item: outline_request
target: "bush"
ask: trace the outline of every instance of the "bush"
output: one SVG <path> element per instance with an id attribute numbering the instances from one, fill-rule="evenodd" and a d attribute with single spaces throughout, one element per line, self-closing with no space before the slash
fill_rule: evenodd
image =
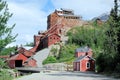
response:
<path id="1" fill-rule="evenodd" d="M 103 72 L 105 68 L 105 64 L 104 61 L 105 63 L 104 55 L 105 54 L 101 53 L 97 56 L 96 61 L 96 68 L 97 72 Z"/>
<path id="2" fill-rule="evenodd" d="M 119 63 L 116 67 L 115 71 L 116 73 L 120 73 L 120 65 Z"/>
<path id="3" fill-rule="evenodd" d="M 73 61 L 75 57 L 75 49 L 79 47 L 80 46 L 78 46 L 74 44 L 68 44 L 64 46 L 60 49 L 59 57 L 57 58 L 58 62 L 62 62 L 71 61 L 72 60 Z"/>
<path id="4" fill-rule="evenodd" d="M 8 72 L 9 71 L 5 69 L 1 69 L 0 72 L 0 80 L 13 80 L 13 76 Z"/>
<path id="5" fill-rule="evenodd" d="M 4 59 L 0 59 L 0 68 L 3 69 L 3 68 L 8 69 L 9 68 L 7 64 Z"/>
<path id="6" fill-rule="evenodd" d="M 44 64 L 53 63 L 57 62 L 56 58 L 52 56 L 48 56 L 50 57 L 46 57 L 48 58 L 44 60 L 43 63 Z"/>

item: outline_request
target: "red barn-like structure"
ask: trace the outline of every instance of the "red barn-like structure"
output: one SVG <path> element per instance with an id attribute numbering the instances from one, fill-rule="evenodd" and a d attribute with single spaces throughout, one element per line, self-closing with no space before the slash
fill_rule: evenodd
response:
<path id="1" fill-rule="evenodd" d="M 37 66 L 36 61 L 37 60 L 32 59 L 31 56 L 35 54 L 34 53 L 29 51 L 29 50 L 24 49 L 26 48 L 21 47 L 19 49 L 18 47 L 18 52 L 16 54 L 12 55 L 11 56 L 9 59 L 7 59 L 8 66 L 11 68 L 20 67 L 27 66 L 36 67 Z"/>
<path id="2" fill-rule="evenodd" d="M 21 67 L 22 67 L 24 63 L 28 58 L 21 53 L 19 54 L 17 54 L 8 59 L 7 61 L 10 68 Z"/>
<path id="3" fill-rule="evenodd" d="M 81 56 L 74 61 L 73 65 L 74 67 L 74 71 L 83 71 L 81 72 L 90 71 L 94 71 L 95 69 L 95 60 L 91 57 L 87 55 L 88 56 Z"/>
<path id="4" fill-rule="evenodd" d="M 92 51 L 93 50 L 88 47 L 80 47 L 82 48 L 77 48 L 75 54 L 76 58 L 77 58 L 73 63 L 73 70 L 76 71 L 83 71 L 81 72 L 90 71 L 94 71 L 95 69 L 95 59 L 92 58 L 92 53 L 93 55 Z"/>

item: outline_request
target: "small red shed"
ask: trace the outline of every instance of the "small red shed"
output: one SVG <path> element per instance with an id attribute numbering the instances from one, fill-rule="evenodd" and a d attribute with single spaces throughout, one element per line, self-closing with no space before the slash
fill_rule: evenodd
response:
<path id="1" fill-rule="evenodd" d="M 85 56 L 81 56 L 74 61 L 73 66 L 74 71 L 83 71 L 81 72 L 90 71 L 94 71 L 95 69 L 95 60 L 91 57 L 87 55 Z"/>

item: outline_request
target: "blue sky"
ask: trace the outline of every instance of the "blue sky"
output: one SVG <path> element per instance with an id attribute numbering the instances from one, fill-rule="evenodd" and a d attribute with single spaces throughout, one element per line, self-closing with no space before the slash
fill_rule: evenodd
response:
<path id="1" fill-rule="evenodd" d="M 47 17 L 50 13 L 54 12 L 55 9 L 64 8 L 69 9 L 73 9 L 75 13 L 76 14 L 82 16 L 84 20 L 89 20 L 104 13 L 108 13 L 111 9 L 113 6 L 113 0 L 7 0 L 8 5 L 9 9 L 10 12 L 14 14 L 13 15 L 8 24 L 11 25 L 15 23 L 17 24 L 13 30 L 13 34 L 14 34 L 18 33 L 18 37 L 16 38 L 16 42 L 15 42 L 9 45 L 11 46 L 14 45 L 18 44 L 16 45 L 24 44 L 28 42 L 33 42 L 33 36 L 39 32 L 37 31 L 44 30 L 42 31 L 46 30 L 47 26 Z"/>

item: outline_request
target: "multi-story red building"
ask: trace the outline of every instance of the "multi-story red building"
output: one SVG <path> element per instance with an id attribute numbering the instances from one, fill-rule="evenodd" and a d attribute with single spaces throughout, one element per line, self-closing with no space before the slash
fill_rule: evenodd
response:
<path id="1" fill-rule="evenodd" d="M 61 8 L 62 9 L 56 9 L 53 13 L 48 16 L 47 22 L 48 26 L 47 24 L 47 29 L 52 28 L 50 27 L 55 27 L 53 26 L 59 23 L 61 23 L 65 26 L 63 27 L 71 27 L 81 25 L 81 17 L 77 15 L 75 15 L 73 10 L 69 9 L 65 9 Z"/>
<path id="2" fill-rule="evenodd" d="M 82 25 L 83 23 L 80 16 L 76 15 L 74 15 L 74 11 L 69 9 L 61 9 L 63 8 L 59 9 L 59 10 L 57 9 L 52 13 L 48 16 L 47 23 L 47 31 L 46 31 L 42 33 L 39 32 L 39 34 L 34 36 L 34 44 L 39 47 L 36 49 L 37 48 L 33 48 L 37 50 L 35 51 L 37 51 L 44 48 L 56 43 L 57 42 L 63 41 L 61 39 L 61 35 L 65 35 L 66 32 L 69 27 L 69 29 L 75 26 Z"/>

